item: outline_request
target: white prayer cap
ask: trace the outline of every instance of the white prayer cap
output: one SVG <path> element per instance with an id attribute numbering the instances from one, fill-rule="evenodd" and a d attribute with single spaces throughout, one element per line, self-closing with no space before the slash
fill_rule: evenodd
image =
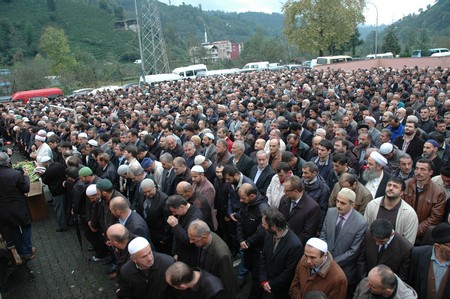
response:
<path id="1" fill-rule="evenodd" d="M 86 190 L 86 195 L 88 196 L 92 196 L 97 194 L 97 191 L 96 184 L 92 184 L 88 186 Z"/>
<path id="2" fill-rule="evenodd" d="M 78 134 L 78 138 L 83 138 L 87 139 L 88 137 L 86 133 L 83 132 Z"/>
<path id="3" fill-rule="evenodd" d="M 98 146 L 98 142 L 95 140 L 92 139 L 88 141 L 88 144 L 94 147 L 97 147 Z"/>
<path id="4" fill-rule="evenodd" d="M 311 238 L 307 241 L 306 245 L 309 245 L 319 250 L 324 253 L 327 253 L 328 251 L 328 247 L 326 242 L 318 238 L 314 237 L 312 238 Z"/>
<path id="5" fill-rule="evenodd" d="M 192 167 L 191 172 L 202 173 L 204 173 L 204 171 L 203 167 L 199 165 L 196 165 Z"/>
<path id="6" fill-rule="evenodd" d="M 387 159 L 378 152 L 377 151 L 373 151 L 370 155 L 370 158 L 374 159 L 377 163 L 383 166 L 386 166 L 388 161 L 387 160 Z"/>
<path id="7" fill-rule="evenodd" d="M 141 237 L 137 237 L 131 241 L 128 246 L 128 250 L 130 255 L 132 255 L 138 252 L 143 249 L 147 246 L 149 245 L 149 243 L 145 238 Z"/>
<path id="8" fill-rule="evenodd" d="M 213 140 L 215 139 L 213 134 L 211 133 L 206 133 L 205 136 L 210 139 Z"/>
<path id="9" fill-rule="evenodd" d="M 383 143 L 380 147 L 380 152 L 382 155 L 386 155 L 392 152 L 393 148 L 393 145 L 391 143 L 385 142 L 387 143 Z"/>
<path id="10" fill-rule="evenodd" d="M 203 155 L 197 155 L 194 160 L 194 163 L 197 165 L 199 165 L 203 163 L 206 159 Z"/>

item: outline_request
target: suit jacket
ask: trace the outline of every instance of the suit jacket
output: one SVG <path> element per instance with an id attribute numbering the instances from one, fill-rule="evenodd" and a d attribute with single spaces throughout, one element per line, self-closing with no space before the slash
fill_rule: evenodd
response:
<path id="1" fill-rule="evenodd" d="M 273 297 L 279 299 L 289 299 L 289 289 L 291 282 L 294 277 L 297 264 L 303 254 L 303 246 L 300 240 L 295 233 L 290 230 L 288 230 L 287 234 L 280 239 L 274 252 L 274 241 L 273 234 L 269 233 L 266 233 L 264 244 L 261 255 L 260 263 L 259 278 L 261 283 L 267 281 L 271 287 L 272 291 Z"/>
<path id="2" fill-rule="evenodd" d="M 248 177 L 252 168 L 255 164 L 255 163 L 248 155 L 244 154 L 235 165 L 242 174 Z M 233 158 L 232 156 L 229 160 L 229 164 L 232 165 L 233 165 Z"/>
<path id="3" fill-rule="evenodd" d="M 108 179 L 112 182 L 115 189 L 119 190 L 119 183 L 117 171 L 117 167 L 112 163 L 110 162 L 104 169 L 99 167 L 99 171 L 98 176 L 102 178 L 103 179 Z"/>
<path id="4" fill-rule="evenodd" d="M 171 229 L 174 236 L 172 252 L 173 255 L 178 255 L 178 261 L 181 261 L 193 267 L 197 262 L 197 255 L 198 251 L 194 244 L 191 244 L 187 231 L 189 225 L 193 220 L 199 219 L 205 221 L 205 219 L 200 209 L 195 206 L 191 204 L 188 210 L 185 215 L 178 217 L 179 223 L 173 227 Z"/>
<path id="5" fill-rule="evenodd" d="M 151 239 L 148 227 L 145 221 L 142 216 L 137 213 L 138 212 L 131 211 L 131 213 L 126 221 L 124 226 L 129 230 L 131 234 L 142 237 L 146 239 L 151 243 Z"/>
<path id="6" fill-rule="evenodd" d="M 337 212 L 337 208 L 330 208 L 327 213 L 320 236 L 321 239 L 328 243 L 328 249 L 332 254 L 335 260 L 343 270 L 348 280 L 348 284 L 351 285 L 358 282 L 356 265 L 360 255 L 366 231 L 368 226 L 366 221 L 362 215 L 357 211 L 353 209 L 351 213 L 342 228 L 336 240 L 335 237 L 335 230 L 339 214 Z"/>
<path id="7" fill-rule="evenodd" d="M 412 140 L 411 140 L 409 145 L 406 151 L 406 153 L 410 155 L 412 158 L 414 160 L 422 154 L 423 150 L 423 146 L 425 142 L 423 139 L 422 139 L 416 134 Z M 394 145 L 396 145 L 401 151 L 403 148 L 404 141 L 403 136 L 398 136 L 394 141 Z"/>
<path id="8" fill-rule="evenodd" d="M 382 180 L 381 180 L 375 195 L 373 198 L 377 198 L 385 195 L 386 187 L 387 183 L 389 180 L 391 176 L 388 172 L 383 170 L 383 176 Z M 360 182 L 365 186 L 367 182 L 366 180 L 360 179 Z"/>
<path id="9" fill-rule="evenodd" d="M 285 216 L 288 223 L 290 229 L 298 236 L 302 243 L 302 244 L 306 244 L 307 240 L 312 237 L 315 237 L 319 228 L 320 221 L 322 213 L 319 204 L 313 199 L 304 191 L 303 195 L 296 206 L 293 208 L 291 214 L 290 211 L 291 202 L 285 195 L 281 198 L 280 203 L 278 210 Z"/>
<path id="10" fill-rule="evenodd" d="M 139 199 L 137 209 L 136 211 L 144 218 L 148 227 L 150 235 L 157 249 L 159 243 L 167 239 L 167 235 L 169 232 L 166 222 L 168 214 L 165 209 L 165 203 L 168 196 L 160 190 L 158 189 L 154 197 L 150 199 L 151 203 L 150 207 L 144 212 L 144 201 L 146 200 L 146 196 L 141 193 Z"/>
<path id="11" fill-rule="evenodd" d="M 212 232 L 212 240 L 207 250 L 203 269 L 219 278 L 222 282 L 224 286 L 226 294 L 226 298 L 235 298 L 238 290 L 233 267 L 233 259 L 230 251 L 228 247 L 224 241 L 216 234 Z"/>
<path id="12" fill-rule="evenodd" d="M 272 177 L 276 174 L 272 167 L 269 164 L 261 173 L 256 183 L 255 183 L 258 190 L 262 195 L 265 195 L 268 187 L 270 184 Z M 251 170 L 249 176 L 250 179 L 254 181 L 258 170 L 258 165 L 254 165 Z"/>
<path id="13" fill-rule="evenodd" d="M 396 233 L 384 252 L 378 260 L 378 255 L 379 247 L 371 236 L 370 231 L 366 231 L 365 241 L 358 263 L 361 279 L 367 276 L 368 272 L 376 266 L 380 264 L 383 264 L 391 268 L 393 272 L 399 276 L 403 281 L 407 281 L 409 273 L 411 258 L 411 253 L 413 246 L 407 239 L 400 234 Z"/>
<path id="14" fill-rule="evenodd" d="M 428 282 L 429 280 L 428 275 L 429 271 L 429 267 L 431 260 L 432 251 L 434 246 L 421 246 L 413 248 L 411 256 L 411 269 L 408 284 L 414 288 L 418 294 L 418 299 L 427 299 Z M 440 282 L 445 284 L 445 288 L 443 298 L 450 298 L 450 278 L 446 281 Z"/>
<path id="15" fill-rule="evenodd" d="M 153 252 L 154 260 L 154 264 L 150 267 L 148 275 L 145 275 L 144 271 L 139 270 L 132 260 L 128 260 L 120 269 L 118 282 L 120 291 L 117 292 L 117 298 L 132 298 L 136 299 L 141 298 L 159 298 L 163 299 L 168 298 L 172 298 L 171 289 L 166 282 L 165 277 L 165 273 L 168 267 L 175 262 L 174 258 L 170 256 L 156 252 Z"/>
<path id="16" fill-rule="evenodd" d="M 175 194 L 175 188 L 176 188 L 175 184 L 175 180 L 176 176 L 174 171 L 173 168 L 170 171 L 170 175 L 167 174 L 169 174 L 169 170 L 164 169 L 163 174 L 163 183 L 161 189 L 161 191 L 170 196 Z"/>
<path id="17" fill-rule="evenodd" d="M 213 144 L 212 143 L 208 149 L 205 147 L 203 151 L 203 155 L 205 156 L 206 160 L 210 160 L 213 163 L 215 163 L 217 159 L 217 157 L 216 146 Z"/>
<path id="18" fill-rule="evenodd" d="M 313 134 L 308 130 L 304 128 L 303 129 L 300 136 L 300 140 L 305 143 L 309 146 L 311 147 L 312 143 Z"/>

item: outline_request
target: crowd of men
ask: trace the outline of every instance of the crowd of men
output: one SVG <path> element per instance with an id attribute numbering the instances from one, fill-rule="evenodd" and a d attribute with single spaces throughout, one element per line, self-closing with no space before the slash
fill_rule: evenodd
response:
<path id="1" fill-rule="evenodd" d="M 376 68 L 368 70 L 300 70 L 292 72 L 258 72 L 165 83 L 74 97 L 4 105 L 0 123 L 3 137 L 16 143 L 29 158 L 36 160 L 43 183 L 48 186 L 57 218 L 56 232 L 66 233 L 74 218 L 80 217 L 95 255 L 89 260 L 93 263 L 111 261 L 110 277 L 117 278 L 117 297 L 122 298 L 234 298 L 247 280 L 251 284 L 248 298 L 450 298 L 450 95 L 449 70 L 442 68 L 405 68 L 400 70 Z M 8 228 L 5 234 L 25 260 L 35 257 L 31 240 L 31 221 L 28 214 L 17 217 L 15 211 L 26 204 L 27 182 L 19 171 L 8 168 L 9 156 L 2 153 L 0 157 L 0 184 L 6 187 L 7 200 L 0 200 L 1 225 Z M 233 270 L 233 258 L 242 257 L 238 269 Z"/>

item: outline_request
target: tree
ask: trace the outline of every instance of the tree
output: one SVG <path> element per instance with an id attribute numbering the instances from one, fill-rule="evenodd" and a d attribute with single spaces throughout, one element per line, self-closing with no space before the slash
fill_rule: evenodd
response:
<path id="1" fill-rule="evenodd" d="M 386 29 L 386 32 L 383 38 L 383 43 L 381 49 L 382 53 L 391 52 L 395 55 L 400 54 L 401 50 L 395 27 L 392 25 Z"/>
<path id="2" fill-rule="evenodd" d="M 34 59 L 26 61 L 19 62 L 14 73 L 14 77 L 15 87 L 18 90 L 38 89 L 47 87 L 48 82 L 45 78 L 45 74 L 48 74 L 48 63 L 42 56 L 38 55 Z"/>
<path id="3" fill-rule="evenodd" d="M 357 24 L 365 21 L 363 13 L 365 2 L 364 0 L 304 0 L 300 1 L 288 0 L 283 7 L 285 18 L 284 32 L 290 42 L 299 46 L 302 51 L 317 52 L 322 56 L 326 49 L 332 54 L 335 50 L 340 49 L 345 43 L 349 41 L 355 30 Z"/>
<path id="4" fill-rule="evenodd" d="M 114 14 L 117 20 L 123 20 L 124 18 L 124 10 L 122 6 L 117 6 L 119 7 L 114 8 Z"/>
<path id="5" fill-rule="evenodd" d="M 69 46 L 67 37 L 65 34 L 63 29 L 58 29 L 49 25 L 44 31 L 40 39 L 39 47 L 46 56 L 52 61 L 52 65 L 51 70 L 54 75 L 59 74 L 65 70 L 72 70 L 76 65 L 76 61 L 71 52 Z"/>
<path id="6" fill-rule="evenodd" d="M 47 0 L 47 6 L 49 10 L 49 11 L 54 12 L 56 11 L 56 5 L 55 0 Z"/>
<path id="7" fill-rule="evenodd" d="M 356 26 L 354 34 L 351 36 L 349 41 L 343 45 L 343 49 L 349 51 L 347 50 L 351 50 L 352 54 L 352 56 L 355 56 L 356 54 L 356 47 L 357 47 L 363 44 L 365 42 L 359 37 L 361 36 L 359 31 L 357 27 Z"/>

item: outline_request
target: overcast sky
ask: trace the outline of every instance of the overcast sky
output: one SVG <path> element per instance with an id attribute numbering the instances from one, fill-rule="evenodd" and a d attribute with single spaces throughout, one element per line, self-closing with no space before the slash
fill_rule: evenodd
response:
<path id="1" fill-rule="evenodd" d="M 182 2 L 196 6 L 201 3 L 203 10 L 219 10 L 231 12 L 242 12 L 253 11 L 270 13 L 273 12 L 281 13 L 281 8 L 285 0 L 169 0 L 159 0 L 167 4 L 170 2 L 173 5 L 180 5 Z M 378 24 L 390 24 L 413 12 L 417 13 L 420 8 L 426 9 L 427 4 L 434 4 L 436 0 L 371 0 L 370 2 L 374 3 L 378 9 Z M 371 24 L 375 25 L 376 21 L 376 10 L 374 5 L 368 4 L 365 12 L 366 20 L 366 24 Z"/>

